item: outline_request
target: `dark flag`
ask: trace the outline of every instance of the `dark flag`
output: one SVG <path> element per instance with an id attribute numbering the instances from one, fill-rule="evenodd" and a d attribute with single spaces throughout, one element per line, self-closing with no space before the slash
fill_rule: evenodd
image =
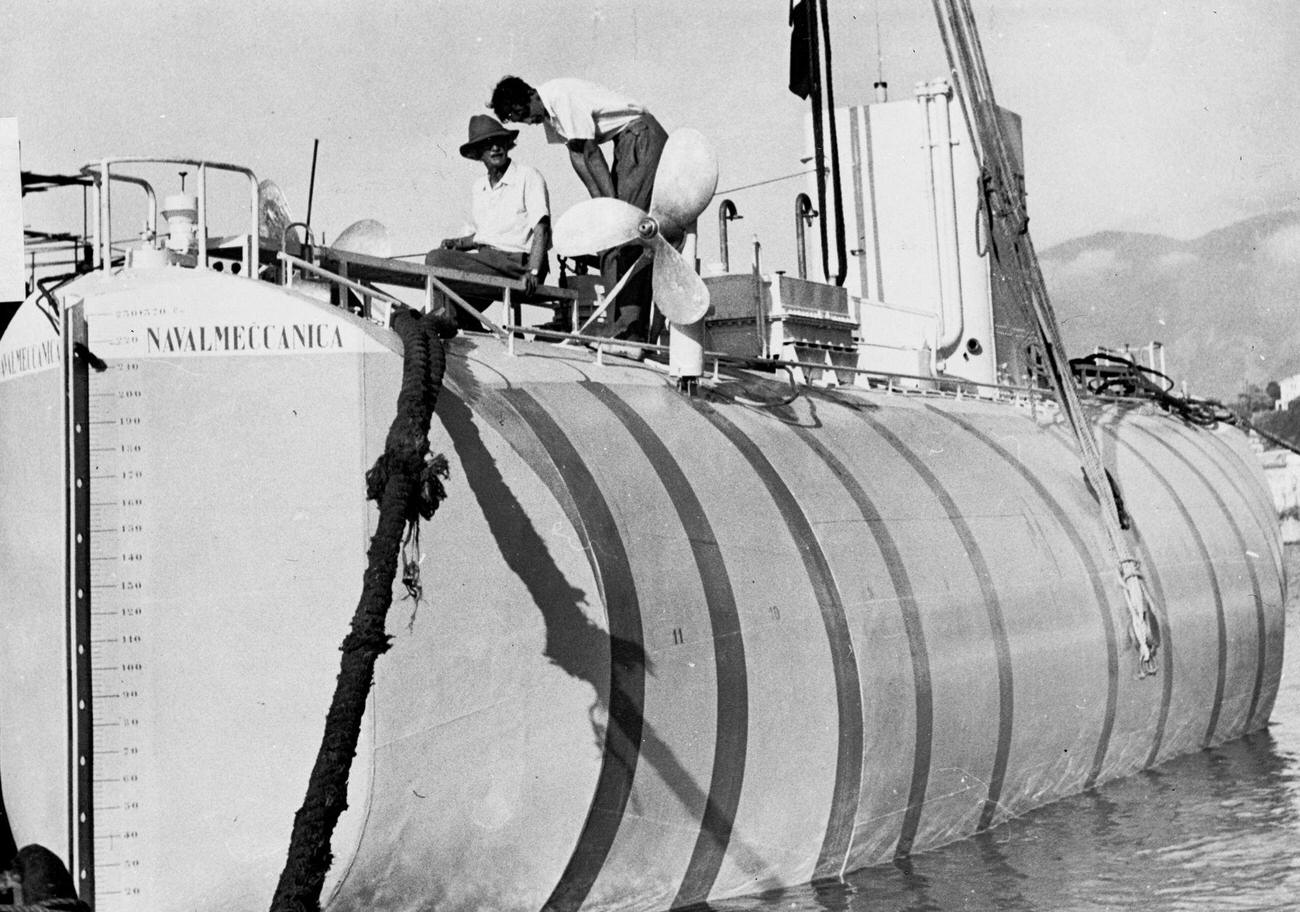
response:
<path id="1" fill-rule="evenodd" d="M 800 98 L 807 99 L 812 91 L 813 79 L 810 63 L 812 52 L 812 34 L 810 30 L 808 0 L 797 0 L 790 9 L 789 15 L 791 30 L 789 90 Z"/>

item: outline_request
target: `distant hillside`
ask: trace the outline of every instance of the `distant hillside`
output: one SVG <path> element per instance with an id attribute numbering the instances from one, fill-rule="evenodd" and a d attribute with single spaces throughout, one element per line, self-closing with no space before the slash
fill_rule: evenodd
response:
<path id="1" fill-rule="evenodd" d="M 1086 353 L 1099 344 L 1114 348 L 1126 342 L 1138 348 L 1153 340 L 1165 343 L 1168 373 L 1177 381 L 1187 380 L 1192 394 L 1231 399 L 1250 382 L 1258 385 L 1300 372 L 1300 212 L 1286 211 L 1251 218 L 1187 242 L 1148 233 L 1103 232 L 1062 243 L 1039 253 L 1051 299 L 1059 318 L 1067 350 L 1073 355 Z"/>

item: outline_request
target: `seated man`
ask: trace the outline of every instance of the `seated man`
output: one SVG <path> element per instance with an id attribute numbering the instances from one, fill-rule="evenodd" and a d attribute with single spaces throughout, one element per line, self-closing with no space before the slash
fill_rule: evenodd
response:
<path id="1" fill-rule="evenodd" d="M 469 122 L 468 141 L 459 148 L 463 157 L 483 162 L 487 173 L 472 185 L 472 213 L 476 231 L 466 236 L 443 239 L 440 248 L 429 251 L 425 259 L 427 265 L 523 280 L 525 294 L 531 295 L 548 272 L 547 252 L 550 244 L 549 198 L 545 180 L 536 169 L 512 161 L 509 154 L 519 131 L 508 129 L 489 115 L 474 115 Z M 452 281 L 446 284 L 480 311 L 501 296 L 498 289 Z M 480 322 L 445 300 L 443 306 L 455 309 L 457 325 L 464 330 L 482 330 Z"/>

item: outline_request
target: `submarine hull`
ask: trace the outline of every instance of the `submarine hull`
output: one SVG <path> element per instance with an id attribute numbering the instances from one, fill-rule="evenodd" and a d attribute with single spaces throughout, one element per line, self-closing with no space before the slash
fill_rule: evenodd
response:
<path id="1" fill-rule="evenodd" d="M 1053 800 L 1265 726 L 1281 674 L 1284 588 L 1278 528 L 1259 469 L 1239 432 L 1190 426 L 1135 406 L 1089 406 L 1107 465 L 1121 488 L 1161 630 L 1156 675 L 1139 676 L 1118 575 L 1071 439 L 1051 405 L 854 389 L 802 390 L 737 371 L 686 397 L 655 366 L 598 362 L 582 350 L 472 336 L 453 339 L 430 440 L 452 463 L 447 500 L 418 538 L 422 600 L 398 585 L 339 830 L 326 900 L 335 909 L 668 909 L 823 878 L 962 838 Z M 5 802 L 18 843 L 40 842 L 64 856 L 97 910 L 263 908 L 271 897 L 318 744 L 376 515 L 362 476 L 382 450 L 402 368 L 394 335 L 292 292 L 221 275 L 162 270 L 89 277 L 65 289 L 63 335 L 28 302 L 0 345 L 0 384 L 3 613 L 0 756 Z M 94 362 L 69 357 L 62 338 L 82 339 Z"/>

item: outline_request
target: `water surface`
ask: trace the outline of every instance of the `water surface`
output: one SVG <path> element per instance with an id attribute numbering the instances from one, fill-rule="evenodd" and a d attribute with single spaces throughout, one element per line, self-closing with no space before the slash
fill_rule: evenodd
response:
<path id="1" fill-rule="evenodd" d="M 1223 746 L 1178 758 L 1151 770 L 1037 810 L 972 839 L 915 856 L 905 865 L 877 866 L 850 874 L 846 883 L 791 889 L 756 898 L 715 904 L 711 908 L 724 912 L 961 912 L 979 910 L 1022 912 L 1102 912 L 1106 910 L 1300 910 L 1300 658 L 1300 545 L 1286 548 L 1291 593 L 1287 611 L 1287 649 L 1279 695 L 1268 730 Z"/>

